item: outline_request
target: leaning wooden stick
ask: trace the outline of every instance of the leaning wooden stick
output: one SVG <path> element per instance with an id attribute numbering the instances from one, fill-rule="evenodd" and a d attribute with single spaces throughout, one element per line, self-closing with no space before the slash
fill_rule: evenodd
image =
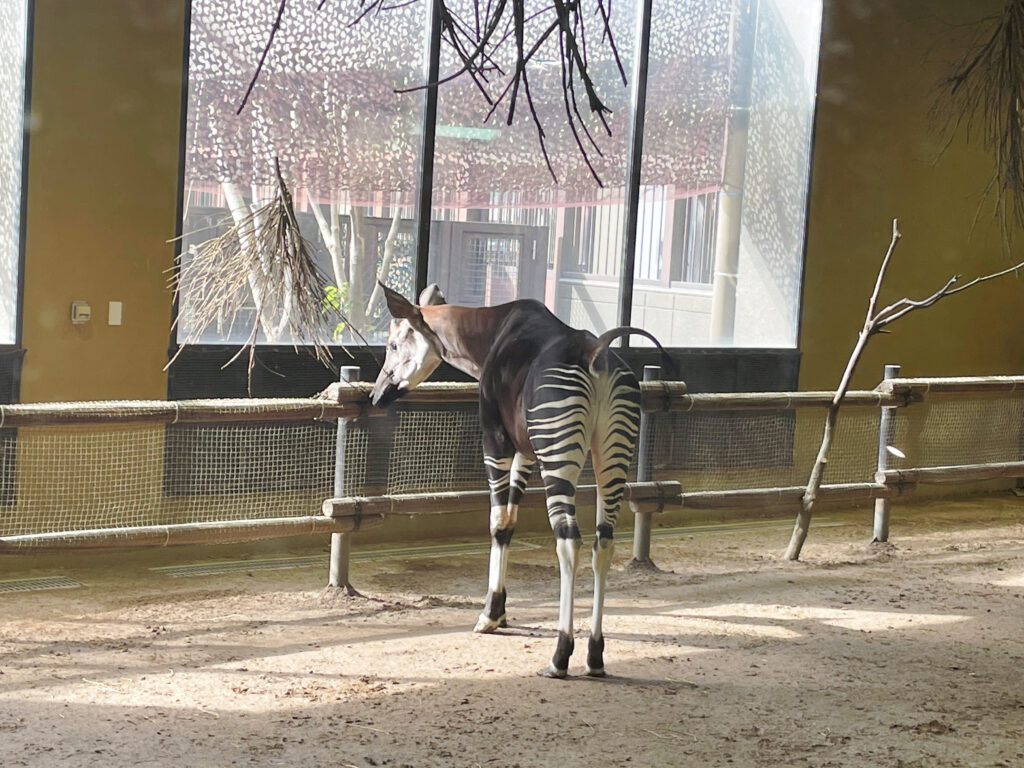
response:
<path id="1" fill-rule="evenodd" d="M 822 441 L 808 481 L 792 536 L 784 557 L 789 560 L 798 560 L 808 532 L 813 507 L 821 484 L 836 421 L 840 406 L 860 357 L 870 337 L 882 331 L 884 327 L 913 311 L 931 306 L 944 298 L 995 278 L 1018 272 L 1024 267 L 1024 261 L 1004 270 L 977 278 L 959 287 L 953 287 L 960 278 L 955 274 L 938 290 L 923 300 L 901 299 L 877 311 L 878 298 L 885 275 L 901 235 L 898 229 L 898 220 L 894 219 L 890 244 L 881 264 L 869 302 L 864 323 L 826 416 Z"/>

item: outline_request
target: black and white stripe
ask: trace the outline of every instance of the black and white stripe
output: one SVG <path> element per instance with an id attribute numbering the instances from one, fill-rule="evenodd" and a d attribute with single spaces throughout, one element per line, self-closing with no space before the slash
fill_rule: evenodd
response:
<path id="1" fill-rule="evenodd" d="M 601 493 L 603 513 L 598 522 L 601 530 L 615 525 L 639 431 L 640 397 L 637 380 L 629 369 L 621 367 L 595 374 L 582 365 L 550 367 L 541 375 L 527 413 L 528 435 L 541 465 L 548 496 L 548 509 L 552 527 L 561 535 L 579 535 L 574 519 L 576 485 L 588 452 L 592 453 L 597 482 Z"/>
<path id="2" fill-rule="evenodd" d="M 630 370 L 622 368 L 613 368 L 598 379 L 597 395 L 600 406 L 595 432 L 592 442 L 592 457 L 601 500 L 598 523 L 598 533 L 602 536 L 607 525 L 609 538 L 616 523 L 630 466 L 633 459 L 638 438 L 641 406 L 640 394 L 637 380 Z"/>
<path id="3" fill-rule="evenodd" d="M 527 427 L 529 438 L 539 461 L 546 489 L 549 520 L 558 538 L 580 538 L 575 516 L 576 485 L 587 455 L 594 426 L 595 396 L 595 382 L 587 369 L 579 365 L 546 368 L 540 376 L 527 409 Z"/>

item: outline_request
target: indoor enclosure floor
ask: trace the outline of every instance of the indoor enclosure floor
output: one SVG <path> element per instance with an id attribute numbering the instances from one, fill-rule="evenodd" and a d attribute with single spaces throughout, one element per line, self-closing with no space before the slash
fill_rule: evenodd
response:
<path id="1" fill-rule="evenodd" d="M 609 585 L 605 680 L 582 676 L 591 595 L 589 557 L 583 557 L 578 580 L 577 647 L 565 682 L 537 677 L 554 648 L 558 569 L 550 541 L 531 538 L 514 543 L 509 572 L 509 628 L 491 636 L 471 633 L 486 585 L 486 541 L 439 548 L 356 549 L 352 578 L 365 597 L 349 597 L 327 588 L 324 548 L 291 551 L 291 568 L 269 569 L 266 556 L 249 550 L 250 563 L 217 564 L 219 549 L 0 560 L 5 580 L 60 574 L 82 583 L 74 588 L 0 593 L 0 763 L 4 766 L 495 766 L 833 766 L 846 768 L 1024 766 L 1024 517 L 1024 501 L 1008 494 L 895 508 L 890 545 L 869 547 L 870 511 L 834 513 L 812 528 L 801 563 L 780 561 L 791 527 L 788 519 L 660 531 L 651 548 L 660 572 L 626 570 L 629 542 L 620 543 Z M 174 570 L 185 554 L 196 567 Z"/>

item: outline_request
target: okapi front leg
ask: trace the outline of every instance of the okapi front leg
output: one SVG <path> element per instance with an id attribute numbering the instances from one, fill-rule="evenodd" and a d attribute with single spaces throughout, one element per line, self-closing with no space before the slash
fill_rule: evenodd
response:
<path id="1" fill-rule="evenodd" d="M 481 633 L 489 633 L 507 625 L 505 604 L 507 595 L 505 585 L 509 547 L 517 520 L 518 506 L 535 465 L 534 461 L 521 454 L 517 454 L 511 458 L 501 458 L 485 457 L 491 496 L 490 532 L 492 537 L 489 568 L 488 592 L 484 607 L 474 631 Z"/>
<path id="2" fill-rule="evenodd" d="M 487 598 L 474 630 L 478 633 L 489 633 L 507 625 L 505 604 L 506 596 L 504 581 L 507 564 L 507 551 L 514 529 L 514 520 L 509 516 L 510 477 L 514 456 L 495 456 L 485 453 L 484 460 L 490 493 L 490 523 L 491 543 Z M 485 438 L 485 452 L 488 443 Z"/>

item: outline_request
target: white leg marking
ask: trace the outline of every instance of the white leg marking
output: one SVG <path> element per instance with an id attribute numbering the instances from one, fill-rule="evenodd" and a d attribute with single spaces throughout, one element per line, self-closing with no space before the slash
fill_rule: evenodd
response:
<path id="1" fill-rule="evenodd" d="M 592 563 L 594 574 L 594 586 L 593 609 L 591 624 L 591 642 L 601 642 L 603 638 L 603 615 L 608 573 L 614 552 L 614 539 L 600 539 L 593 553 Z M 591 667 L 589 656 L 585 674 L 592 676 L 604 676 L 603 657 L 599 666 Z"/>
<path id="2" fill-rule="evenodd" d="M 578 564 L 580 544 L 580 539 L 570 538 L 572 539 L 558 539 L 556 543 L 556 550 L 558 557 L 560 569 L 560 596 L 558 630 L 571 636 L 573 631 L 574 591 L 575 577 Z"/>
<path id="3" fill-rule="evenodd" d="M 480 614 L 473 631 L 477 633 L 491 633 L 506 625 L 504 609 L 504 585 L 507 562 L 508 546 L 504 543 L 500 543 L 492 538 L 489 563 L 488 600 Z M 500 600 L 501 607 L 497 610 L 499 615 L 492 616 L 488 614 L 492 606 L 491 600 Z"/>
<path id="4" fill-rule="evenodd" d="M 498 592 L 505 588 L 505 577 L 508 559 L 508 545 L 500 544 L 492 540 L 490 552 L 488 588 L 493 591 Z"/>

